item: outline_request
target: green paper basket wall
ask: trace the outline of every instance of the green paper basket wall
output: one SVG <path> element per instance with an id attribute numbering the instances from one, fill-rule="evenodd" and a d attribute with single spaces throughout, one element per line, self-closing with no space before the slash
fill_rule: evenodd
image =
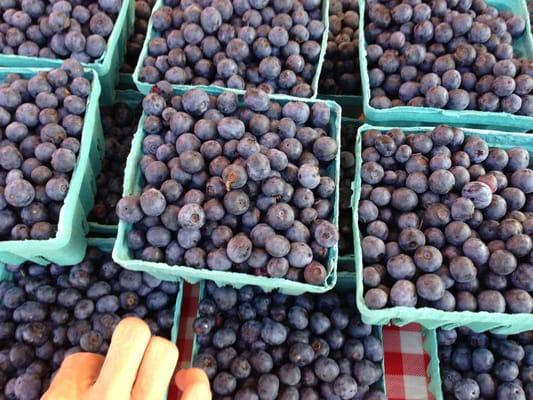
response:
<path id="1" fill-rule="evenodd" d="M 124 103 L 131 109 L 135 109 L 142 101 L 144 97 L 142 94 L 134 90 L 118 90 L 116 96 L 115 103 L 120 102 Z M 111 237 L 115 237 L 117 233 L 118 225 L 112 225 L 102 224 L 95 222 L 89 221 L 89 236 L 96 238 L 102 237 L 103 238 L 113 236 Z"/>
<path id="2" fill-rule="evenodd" d="M 355 274 L 355 261 L 354 254 L 339 254 L 338 261 L 338 266 L 343 266 L 343 270 L 337 269 L 338 280 L 345 280 L 350 279 L 355 282 L 356 277 Z M 354 138 L 357 134 L 357 128 L 363 124 L 363 122 L 354 118 L 342 117 L 341 124 L 343 126 L 348 125 L 353 125 L 355 130 L 354 133 Z M 341 128 L 341 149 L 342 147 L 342 143 L 344 138 L 342 136 L 342 127 Z M 353 208 L 349 208 L 352 210 L 352 216 L 353 214 Z M 339 218 L 340 216 L 340 207 L 339 209 Z M 345 110 L 343 107 L 343 113 Z M 349 193 L 353 193 L 352 191 Z"/>
<path id="3" fill-rule="evenodd" d="M 442 383 L 440 375 L 440 363 L 438 353 L 438 347 L 435 328 L 431 330 L 425 329 L 422 330 L 423 342 L 423 348 L 425 353 L 429 355 L 429 363 L 426 372 L 426 374 L 429 379 L 428 391 L 434 396 L 434 400 L 443 400 L 443 396 Z"/>
<path id="4" fill-rule="evenodd" d="M 361 233 L 358 226 L 358 213 L 354 212 L 353 226 L 355 259 L 357 282 L 357 306 L 365 323 L 379 325 L 384 325 L 391 322 L 399 326 L 414 322 L 431 329 L 439 327 L 449 329 L 461 326 L 465 326 L 478 332 L 490 330 L 496 333 L 505 334 L 512 334 L 533 329 L 533 314 L 516 314 L 460 311 L 449 312 L 427 307 L 414 308 L 408 307 L 390 307 L 376 310 L 370 309 L 365 305 L 362 274 L 363 264 L 361 250 Z M 529 166 L 533 165 L 533 135 L 472 129 L 464 129 L 465 136 L 478 136 L 484 139 L 489 146 L 507 149 L 515 147 L 524 147 L 532 155 Z M 353 193 L 352 208 L 356 210 L 360 197 L 361 181 L 360 176 L 361 162 L 361 138 L 365 131 L 372 129 L 383 131 L 389 130 L 391 127 L 375 126 L 364 124 L 359 130 L 356 145 L 356 165 L 355 180 L 353 186 Z M 434 128 L 430 127 L 414 127 L 402 129 L 407 133 L 421 134 Z"/>
<path id="5" fill-rule="evenodd" d="M 242 273 L 218 271 L 207 269 L 200 269 L 184 266 L 170 266 L 164 263 L 150 262 L 134 259 L 132 254 L 127 245 L 127 234 L 132 229 L 132 225 L 120 220 L 118 227 L 117 239 L 113 251 L 113 260 L 127 269 L 149 272 L 163 279 L 172 280 L 179 277 L 190 283 L 196 283 L 201 280 L 212 280 L 221 285 L 227 284 L 237 288 L 247 285 L 254 285 L 259 286 L 266 291 L 278 290 L 286 294 L 296 295 L 308 292 L 325 292 L 331 289 L 335 284 L 337 276 L 337 264 L 338 250 L 337 246 L 329 249 L 326 267 L 328 274 L 325 284 L 320 286 L 278 278 L 271 278 Z M 143 180 L 139 165 L 142 154 L 142 143 L 145 135 L 143 129 L 145 114 L 143 113 L 138 126 L 127 161 L 124 180 L 124 196 L 141 194 L 143 186 Z M 332 222 L 338 226 L 338 207 L 340 159 L 339 153 L 328 169 L 329 176 L 333 178 L 336 184 L 336 188 L 333 201 L 333 215 Z M 339 142 L 340 133 L 341 108 L 334 102 L 325 102 L 331 110 L 331 118 L 329 124 L 330 135 Z M 295 99 L 290 97 L 278 95 L 271 96 L 271 100 L 284 104 Z M 308 99 L 297 99 L 310 104 L 313 104 L 320 101 Z"/>
<path id="6" fill-rule="evenodd" d="M 344 292 L 355 289 L 355 283 L 353 279 L 341 278 L 340 275 L 333 289 L 334 291 Z M 382 378 L 372 386 L 372 389 L 382 390 L 386 395 L 385 370 L 384 361 L 384 357 L 381 363 L 381 368 L 383 372 Z M 200 347 L 196 339 L 198 335 L 194 334 L 193 347 L 191 357 L 190 367 L 193 367 L 194 363 L 194 360 L 200 349 Z M 382 326 L 373 326 L 373 333 L 377 336 L 379 340 L 383 343 L 382 331 Z M 199 301 L 203 299 L 205 295 L 205 283 L 201 281 L 199 288 Z"/>
<path id="7" fill-rule="evenodd" d="M 328 100 L 333 101 L 337 103 L 342 107 L 343 111 L 343 117 L 351 118 L 355 119 L 362 115 L 362 105 L 363 101 L 362 96 L 342 95 L 334 95 L 320 94 L 319 92 L 318 99 L 323 100 Z"/>
<path id="8" fill-rule="evenodd" d="M 46 240 L 32 240 L 16 241 L 12 240 L 0 241 L 0 262 L 10 264 L 19 264 L 25 261 L 31 261 L 38 264 L 45 265 L 52 262 L 61 265 L 71 265 L 80 262 L 85 254 L 86 242 L 85 236 L 89 229 L 86 217 L 94 205 L 95 185 L 95 177 L 99 174 L 105 146 L 103 136 L 98 101 L 101 89 L 97 74 L 93 71 L 86 70 L 85 76 L 92 81 L 92 89 L 88 99 L 81 139 L 81 145 L 76 166 L 72 174 L 69 190 L 60 211 L 57 234 L 54 238 Z M 25 78 L 29 78 L 44 69 L 32 68 L 0 68 L 0 82 L 7 74 L 16 73 Z"/>
<path id="9" fill-rule="evenodd" d="M 98 59 L 91 63 L 82 63 L 83 67 L 95 70 L 100 79 L 102 89 L 102 93 L 101 101 L 105 104 L 113 104 L 114 92 L 118 82 L 119 69 L 122 64 L 126 50 L 127 40 L 133 28 L 133 24 L 135 17 L 135 0 L 123 0 L 122 5 L 114 25 L 112 32 L 107 41 L 107 47 L 105 53 Z M 18 67 L 41 68 L 56 68 L 62 65 L 63 60 L 57 59 L 0 54 L 0 67 Z"/>
<path id="10" fill-rule="evenodd" d="M 366 54 L 365 23 L 365 6 L 366 0 L 359 0 L 360 15 L 359 28 L 359 54 L 363 101 L 363 111 L 368 121 L 376 121 L 381 124 L 400 126 L 397 122 L 438 123 L 459 123 L 463 126 L 482 127 L 490 126 L 491 128 L 500 127 L 507 130 L 524 131 L 533 128 L 533 116 L 530 117 L 499 112 L 486 112 L 469 110 L 461 111 L 448 110 L 433 108 L 403 106 L 386 109 L 377 109 L 370 106 L 370 89 Z M 533 41 L 531 31 L 531 25 L 525 0 L 486 0 L 487 4 L 501 10 L 508 10 L 525 18 L 526 24 L 525 32 L 520 38 L 513 40 L 513 47 L 518 54 L 533 61 Z"/>
<path id="11" fill-rule="evenodd" d="M 144 61 L 148 54 L 148 45 L 151 39 L 155 37 L 160 37 L 160 34 L 153 29 L 152 17 L 150 18 L 147 30 L 147 34 L 135 69 L 133 75 L 133 82 L 141 93 L 148 94 L 152 88 L 153 84 L 141 81 L 140 76 Z M 318 92 L 318 83 L 326 51 L 329 28 L 329 0 L 322 0 L 322 21 L 324 25 L 324 30 L 320 45 L 321 49 L 319 58 L 316 64 L 316 70 L 313 78 L 311 84 L 313 91 L 313 95 L 310 99 L 315 99 Z M 193 88 L 208 89 L 214 94 L 218 94 L 226 91 L 230 91 L 239 94 L 244 94 L 244 90 L 225 88 L 219 86 L 209 85 L 205 86 L 201 85 L 182 85 L 174 84 L 173 88 L 177 90 L 188 90 Z M 157 10 L 166 5 L 165 0 L 157 0 L 152 9 L 152 14 Z"/>
<path id="12" fill-rule="evenodd" d="M 118 86 L 121 90 L 125 90 L 130 89 L 137 90 L 133 80 L 133 76 L 132 74 L 124 73 L 120 72 L 122 73 L 119 73 L 119 79 Z"/>

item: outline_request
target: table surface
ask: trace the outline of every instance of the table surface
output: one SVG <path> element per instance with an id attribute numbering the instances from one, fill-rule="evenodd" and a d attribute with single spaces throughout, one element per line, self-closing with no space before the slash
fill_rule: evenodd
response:
<path id="1" fill-rule="evenodd" d="M 421 330 L 417 324 L 411 324 L 403 327 L 389 326 L 383 327 L 383 337 L 385 357 L 385 380 L 388 400 L 433 400 L 433 396 L 428 391 L 428 379 L 425 374 L 429 361 L 429 357 L 423 350 Z M 180 351 L 180 359 L 178 363 L 178 368 L 185 368 L 190 366 L 193 340 L 194 336 L 192 326 L 196 313 L 198 298 L 198 285 L 185 284 L 177 344 Z M 176 387 L 171 387 L 169 394 L 169 400 L 177 400 L 179 396 Z"/>

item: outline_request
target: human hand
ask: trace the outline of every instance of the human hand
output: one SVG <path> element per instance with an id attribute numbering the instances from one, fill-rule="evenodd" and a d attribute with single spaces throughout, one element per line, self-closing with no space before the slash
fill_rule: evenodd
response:
<path id="1" fill-rule="evenodd" d="M 168 340 L 156 336 L 152 337 L 148 325 L 138 318 L 126 318 L 119 323 L 115 329 L 106 357 L 91 353 L 77 353 L 65 358 L 53 381 L 41 400 L 162 400 L 166 392 L 177 363 L 179 355 L 177 347 Z M 211 400 L 208 378 L 201 369 L 186 369 L 178 372 L 175 377 L 175 382 L 182 393 L 181 400 Z"/>

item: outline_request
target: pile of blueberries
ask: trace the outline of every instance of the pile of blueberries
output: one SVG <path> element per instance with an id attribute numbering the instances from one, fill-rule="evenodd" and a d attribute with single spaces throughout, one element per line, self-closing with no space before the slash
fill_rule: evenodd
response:
<path id="1" fill-rule="evenodd" d="M 7 269 L 13 273 L 13 281 L 0 281 L 0 345 L 0 397 L 10 399 L 36 400 L 46 391 L 53 373 L 59 367 L 65 356 L 79 352 L 89 352 L 106 354 L 113 330 L 121 319 L 131 315 L 141 318 L 149 325 L 152 333 L 169 338 L 174 319 L 174 308 L 178 285 L 171 282 L 163 282 L 146 273 L 128 271 L 113 263 L 110 256 L 95 248 L 88 248 L 85 259 L 78 265 L 62 267 L 54 264 L 43 266 L 28 263 L 17 266 L 8 265 Z"/>
<path id="2" fill-rule="evenodd" d="M 289 296 L 277 293 L 263 293 L 260 289 L 248 286 L 238 290 L 227 287 L 218 287 L 208 280 L 205 287 L 206 294 L 199 304 L 194 329 L 200 349 L 194 360 L 194 366 L 201 368 L 207 373 L 215 399 L 255 400 L 294 399 L 317 400 L 322 398 L 329 399 L 340 399 L 383 400 L 387 397 L 375 385 L 382 377 L 383 346 L 370 325 L 363 324 L 354 307 L 355 301 L 352 293 L 346 296 L 331 292 L 319 295 Z"/>
<path id="3" fill-rule="evenodd" d="M 379 109 L 402 106 L 445 108 L 455 110 L 476 110 L 516 114 L 529 116 L 533 115 L 533 63 L 526 59 L 519 59 L 512 46 L 513 41 L 524 34 L 526 25 L 524 18 L 507 11 L 499 11 L 482 0 L 437 0 L 430 2 L 392 1 L 386 2 L 368 0 L 365 27 L 369 82 L 371 90 L 370 106 Z"/>
<path id="4" fill-rule="evenodd" d="M 70 59 L 65 61 L 60 68 L 38 73 L 29 79 L 23 78 L 17 74 L 7 74 L 0 86 L 0 124 L 2 140 L 0 144 L 0 240 L 48 239 L 55 236 L 60 210 L 68 191 L 72 172 L 76 166 L 80 145 L 87 99 L 91 91 L 91 82 L 83 76 L 84 70 L 78 61 Z"/>
<path id="5" fill-rule="evenodd" d="M 353 229 L 352 222 L 353 211 L 351 207 L 352 193 L 352 185 L 355 175 L 355 141 L 357 134 L 357 127 L 354 123 L 342 121 L 341 130 L 341 148 L 340 161 L 341 167 L 340 174 L 339 217 L 339 255 L 353 255 Z M 337 267 L 341 267 L 340 263 Z"/>
<path id="6" fill-rule="evenodd" d="M 322 18 L 322 2 L 318 0 L 217 0 L 210 2 L 165 0 L 165 6 L 154 12 L 151 18 L 155 34 L 148 44 L 148 56 L 143 62 L 140 78 L 144 82 L 155 83 L 164 79 L 174 84 L 203 85 L 213 85 L 243 90 L 252 87 L 258 87 L 269 93 L 283 93 L 299 97 L 310 97 L 314 94 L 311 85 L 320 56 L 322 36 L 326 34 Z"/>
<path id="7" fill-rule="evenodd" d="M 530 314 L 533 309 L 531 294 L 533 287 L 533 170 L 529 169 L 530 157 L 526 150 L 518 147 L 507 150 L 489 147 L 483 139 L 475 136 L 466 137 L 461 129 L 441 125 L 428 132 L 406 134 L 398 128 L 383 133 L 373 129 L 365 132 L 362 141 L 361 194 L 358 213 L 362 236 L 363 278 L 366 290 L 365 301 L 369 308 L 374 309 L 395 306 L 418 307 L 426 306 L 448 311 L 483 311 Z"/>
<path id="8" fill-rule="evenodd" d="M 133 225 L 127 236 L 128 245 L 135 258 L 147 261 L 224 271 L 234 271 L 307 282 L 316 285 L 323 284 L 329 273 L 322 263 L 327 260 L 330 248 L 336 246 L 339 238 L 337 227 L 331 223 L 336 185 L 331 176 L 339 151 L 337 141 L 329 136 L 330 109 L 326 103 L 316 102 L 311 106 L 303 102 L 292 101 L 282 104 L 271 100 L 265 92 L 255 88 L 249 89 L 241 99 L 231 91 L 213 97 L 198 88 L 188 91 L 181 96 L 172 94 L 171 87 L 160 82 L 156 89 L 143 99 L 145 137 L 143 141 L 140 168 L 146 184 L 140 195 L 122 197 L 115 210 L 120 219 Z"/>
<path id="9" fill-rule="evenodd" d="M 352 95 L 360 95 L 361 91 L 361 86 L 359 68 L 359 59 L 358 55 L 359 49 L 358 39 L 359 33 L 358 27 L 359 23 L 359 9 L 357 0 L 331 0 L 329 7 L 329 30 L 327 48 L 319 82 L 319 93 L 337 95 L 341 94 Z"/>
<path id="10" fill-rule="evenodd" d="M 156 0 L 135 0 L 135 13 L 134 30 L 128 40 L 126 51 L 125 59 L 120 71 L 124 73 L 132 74 L 137 64 L 145 40 L 149 19 Z"/>
<path id="11" fill-rule="evenodd" d="M 513 336 L 500 335 L 489 333 L 476 333 L 464 327 L 452 330 L 437 330 L 438 349 L 442 387 L 446 398 L 458 400 L 492 399 L 501 400 L 525 400 L 533 398 L 533 331 L 529 331 Z"/>
<path id="12" fill-rule="evenodd" d="M 96 182 L 97 190 L 94 207 L 88 220 L 106 225 L 114 225 L 118 224 L 118 218 L 115 212 L 116 205 L 122 196 L 124 172 L 126 162 L 130 149 L 131 143 L 133 136 L 136 131 L 139 119 L 142 112 L 140 106 L 133 109 L 131 109 L 126 103 L 118 102 L 111 107 L 103 107 L 100 109 L 103 129 L 105 133 L 106 149 L 101 173 Z"/>
<path id="13" fill-rule="evenodd" d="M 15 54 L 23 56 L 66 59 L 72 58 L 85 63 L 92 62 L 102 56 L 106 50 L 107 40 L 114 28 L 114 23 L 122 5 L 122 0 L 102 0 L 86 2 L 67 0 L 52 1 L 46 0 L 24 0 L 20 1 L 0 1 L 0 11 L 2 16 L 0 20 L 0 52 L 4 54 Z"/>

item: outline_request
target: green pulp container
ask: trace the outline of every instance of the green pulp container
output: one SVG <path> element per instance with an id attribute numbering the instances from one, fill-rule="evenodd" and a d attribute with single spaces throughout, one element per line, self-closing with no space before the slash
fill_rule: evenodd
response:
<path id="1" fill-rule="evenodd" d="M 133 75 L 131 74 L 119 72 L 119 78 L 118 87 L 122 90 L 129 90 L 127 89 L 137 90 L 133 80 Z M 119 101 L 118 99 L 115 101 Z M 118 97 L 118 92 L 117 95 Z"/>
<path id="2" fill-rule="evenodd" d="M 91 237 L 98 238 L 115 237 L 117 233 L 117 225 L 112 225 L 102 224 L 95 222 L 89 221 L 89 236 Z M 116 97 L 115 102 L 121 102 L 126 104 L 131 110 L 135 110 L 143 100 L 143 95 L 138 92 L 134 90 L 126 90 L 122 91 L 118 90 Z"/>
<path id="3" fill-rule="evenodd" d="M 406 106 L 394 107 L 387 109 L 376 109 L 370 105 L 371 91 L 369 81 L 366 53 L 365 22 L 365 12 L 366 0 L 359 0 L 360 17 L 359 26 L 359 54 L 363 101 L 363 108 L 364 114 L 368 121 L 391 126 L 401 126 L 401 123 L 435 123 L 460 124 L 464 126 L 498 128 L 516 131 L 524 131 L 533 128 L 533 116 L 527 116 L 497 112 L 487 112 L 471 110 L 458 111 L 445 109 Z M 514 53 L 533 61 L 533 40 L 531 32 L 531 26 L 527 6 L 525 0 L 486 0 L 487 4 L 499 10 L 511 11 L 516 15 L 522 16 L 526 22 L 525 33 L 520 37 L 513 40 Z"/>
<path id="4" fill-rule="evenodd" d="M 328 275 L 325 283 L 321 286 L 287 280 L 287 279 L 258 276 L 244 273 L 219 271 L 182 266 L 171 266 L 161 262 L 151 262 L 135 259 L 127 244 L 127 234 L 132 229 L 132 225 L 120 220 L 118 227 L 117 238 L 113 252 L 113 259 L 119 264 L 128 269 L 148 272 L 162 279 L 172 280 L 179 277 L 190 283 L 196 283 L 202 279 L 212 280 L 221 285 L 229 285 L 238 288 L 248 284 L 259 286 L 266 291 L 278 290 L 286 294 L 296 295 L 308 292 L 325 292 L 331 289 L 335 284 L 337 276 L 337 262 L 338 250 L 337 246 L 329 249 L 326 267 Z M 142 143 L 145 136 L 143 126 L 146 115 L 143 113 L 132 143 L 132 148 L 127 161 L 124 182 L 124 196 L 138 195 L 142 192 L 144 181 L 139 165 L 142 155 Z M 338 209 L 340 157 L 338 153 L 335 159 L 328 168 L 328 175 L 336 182 L 336 188 L 333 200 L 333 214 L 332 223 L 338 226 Z M 332 102 L 324 102 L 330 108 L 331 114 L 329 125 L 329 134 L 339 142 L 340 136 L 341 109 L 337 104 Z M 283 96 L 271 96 L 271 100 L 283 104 L 296 99 Z M 311 105 L 320 101 L 307 99 L 297 99 Z"/>
<path id="5" fill-rule="evenodd" d="M 356 272 L 357 280 L 357 306 L 365 323 L 379 325 L 384 325 L 390 323 L 400 326 L 415 322 L 427 328 L 432 329 L 439 327 L 449 329 L 461 326 L 465 326 L 477 332 L 490 330 L 496 333 L 505 334 L 513 334 L 533 329 L 533 314 L 518 314 L 460 311 L 444 311 L 427 307 L 414 308 L 410 307 L 390 307 L 374 310 L 367 307 L 364 300 L 364 290 L 362 274 L 363 266 L 361 247 L 361 234 L 358 224 L 358 213 L 354 212 L 353 228 Z M 464 129 L 465 137 L 478 136 L 485 140 L 489 146 L 507 149 L 515 147 L 523 147 L 533 156 L 533 135 L 471 129 Z M 375 129 L 386 132 L 391 127 L 373 126 L 365 124 L 359 130 L 356 145 L 356 165 L 355 180 L 353 186 L 353 193 L 352 207 L 356 211 L 360 199 L 361 185 L 360 172 L 361 168 L 362 136 L 368 130 Z M 402 129 L 407 133 L 422 134 L 434 128 L 432 127 L 414 127 Z M 531 157 L 529 166 L 533 165 L 533 157 Z"/>
<path id="6" fill-rule="evenodd" d="M 422 329 L 423 341 L 423 347 L 425 352 L 429 357 L 429 363 L 426 372 L 426 374 L 429 379 L 428 391 L 433 395 L 434 400 L 444 400 L 445 398 L 442 386 L 442 382 L 440 372 L 440 362 L 438 350 L 438 344 L 436 330 L 432 330 Z"/>
<path id="7" fill-rule="evenodd" d="M 320 45 L 321 49 L 318 61 L 316 63 L 316 69 L 311 84 L 313 95 L 310 99 L 315 99 L 318 92 L 318 83 L 326 51 L 329 28 L 329 0 L 322 0 L 322 21 L 324 28 Z M 152 18 L 150 18 L 147 30 L 147 34 L 135 69 L 133 73 L 133 82 L 141 93 L 148 94 L 152 88 L 153 84 L 146 82 L 140 81 L 140 74 L 143 67 L 143 63 L 148 54 L 148 45 L 151 39 L 156 37 L 160 37 L 160 33 L 154 30 Z M 230 91 L 239 94 L 243 94 L 245 90 L 227 88 L 211 85 L 207 85 L 173 84 L 173 88 L 177 90 L 187 90 L 195 88 L 209 90 L 214 94 L 219 94 L 225 91 Z M 166 5 L 165 0 L 157 0 L 152 9 L 152 15 L 157 10 Z"/>
<path id="8" fill-rule="evenodd" d="M 438 347 L 435 328 L 431 330 L 425 329 L 422 330 L 423 342 L 423 348 L 426 354 L 428 354 L 430 358 L 426 373 L 429 379 L 428 391 L 434 396 L 434 400 L 443 400 L 443 396 L 442 383 L 440 373 L 440 363 L 438 353 Z"/>
<path id="9" fill-rule="evenodd" d="M 345 292 L 355 289 L 355 281 L 351 279 L 341 278 L 340 275 L 335 285 L 332 289 L 338 292 Z M 383 372 L 382 378 L 371 387 L 373 389 L 382 391 L 386 394 L 384 357 L 381 363 L 381 368 Z M 192 348 L 190 368 L 194 366 L 194 359 L 198 354 L 200 349 L 200 345 L 198 343 L 196 334 L 194 334 L 193 349 Z M 373 333 L 383 344 L 382 330 L 382 326 L 373 326 Z M 199 288 L 199 302 L 205 297 L 205 283 L 201 281 Z"/>
<path id="10" fill-rule="evenodd" d="M 333 101 L 337 103 L 342 107 L 343 120 L 345 116 L 349 119 L 355 119 L 362 115 L 362 96 L 342 95 L 319 94 L 317 99 L 324 100 L 328 100 Z"/>
<path id="11" fill-rule="evenodd" d="M 0 241 L 0 263 L 19 264 L 25 261 L 29 261 L 43 265 L 54 263 L 61 265 L 71 265 L 79 262 L 84 258 L 87 241 L 85 236 L 89 229 L 86 217 L 94 205 L 94 197 L 96 190 L 95 180 L 100 171 L 105 147 L 101 124 L 98 100 L 101 90 L 99 79 L 95 71 L 87 71 L 85 76 L 92 81 L 92 89 L 88 99 L 81 139 L 81 145 L 76 166 L 72 174 L 69 190 L 60 211 L 57 233 L 54 238 L 46 240 L 10 240 Z M 27 80 L 43 69 L 31 68 L 0 68 L 0 82 L 4 79 L 7 74 L 17 73 Z"/>
<path id="12" fill-rule="evenodd" d="M 355 263 L 354 254 L 339 254 L 338 261 L 338 266 L 343 266 L 343 270 L 338 269 L 337 276 L 338 274 L 338 280 L 342 280 L 351 279 L 355 282 Z M 348 149 L 342 144 L 345 139 L 342 131 L 342 127 L 344 127 L 347 125 L 353 126 L 354 130 L 354 137 L 358 136 L 357 135 L 357 131 L 358 127 L 362 125 L 362 121 L 353 118 L 343 117 L 341 121 L 342 126 L 341 128 L 341 149 L 346 151 Z M 352 217 L 354 210 L 350 206 L 351 213 Z M 350 201 L 353 192 L 350 190 Z M 351 151 L 355 151 L 352 147 Z M 340 215 L 340 208 L 339 213 Z"/>
<path id="13" fill-rule="evenodd" d="M 180 279 L 178 292 L 175 303 L 175 307 L 173 319 L 173 325 L 171 331 L 171 335 L 170 340 L 172 343 L 176 343 L 178 337 L 181 308 L 183 297 L 183 282 Z M 88 247 L 95 247 L 106 253 L 110 253 L 113 247 L 114 238 L 109 238 L 105 239 L 88 239 Z M 0 265 L 0 281 L 8 280 L 12 280 L 12 274 L 6 270 L 4 265 Z M 167 395 L 165 395 L 163 399 L 167 399 Z"/>
<path id="14" fill-rule="evenodd" d="M 94 70 L 98 75 L 102 87 L 101 100 L 104 104 L 112 104 L 114 100 L 114 94 L 118 81 L 119 69 L 123 62 L 126 51 L 126 47 L 128 38 L 133 29 L 133 24 L 135 17 L 135 0 L 123 0 L 118 16 L 114 22 L 114 26 L 111 34 L 107 40 L 107 46 L 106 50 L 102 56 L 96 60 L 90 63 L 82 63 L 83 67 Z M 56 68 L 60 67 L 64 60 L 47 58 L 0 54 L 0 67 L 7 67 L 52 68 Z"/>
<path id="15" fill-rule="evenodd" d="M 354 255 L 348 255 L 346 256 L 338 256 L 338 270 L 342 265 L 343 269 L 337 271 L 337 281 L 347 281 L 356 282 L 355 264 Z"/>
<path id="16" fill-rule="evenodd" d="M 170 341 L 176 344 L 177 340 L 179 331 L 179 324 L 184 287 L 182 280 L 177 280 L 178 286 L 179 287 L 175 302 L 175 307 L 173 321 L 173 325 L 171 330 L 171 334 Z M 112 251 L 115 239 L 113 238 L 89 238 L 87 245 L 89 247 L 95 247 L 106 253 L 111 253 Z"/>
<path id="17" fill-rule="evenodd" d="M 176 343 L 178 337 L 181 308 L 183 297 L 184 286 L 182 280 L 177 280 L 178 286 L 178 293 L 176 297 L 175 304 L 174 314 L 173 319 L 173 325 L 171 331 L 171 335 L 170 340 L 172 343 Z M 106 253 L 111 253 L 112 251 L 115 239 L 113 238 L 88 238 L 88 247 L 96 247 L 102 251 Z"/>

